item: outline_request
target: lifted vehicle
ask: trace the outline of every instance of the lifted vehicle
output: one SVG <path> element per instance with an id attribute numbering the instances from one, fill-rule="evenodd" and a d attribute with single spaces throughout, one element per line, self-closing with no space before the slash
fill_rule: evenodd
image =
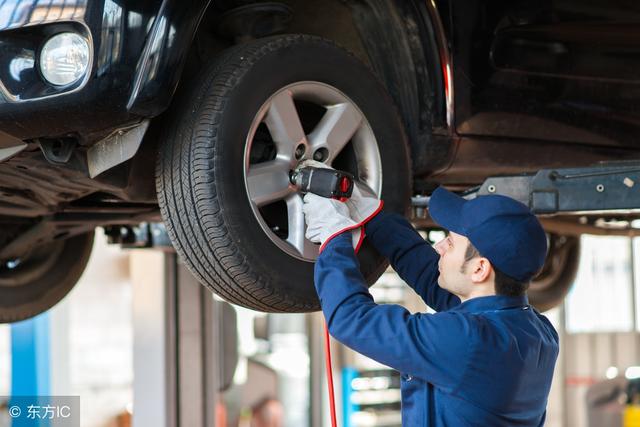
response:
<path id="1" fill-rule="evenodd" d="M 301 198 L 288 182 L 288 173 L 302 160 L 313 158 L 354 174 L 378 192 L 389 210 L 409 214 L 411 195 L 428 195 L 440 183 L 458 191 L 480 184 L 488 177 L 563 167 L 582 167 L 603 160 L 640 159 L 640 148 L 634 138 L 638 133 L 640 115 L 635 108 L 640 44 L 635 28 L 640 15 L 633 7 L 609 3 L 471 2 L 375 0 L 254 2 L 241 0 L 148 2 L 104 0 L 52 1 L 8 0 L 0 9 L 3 46 L 0 61 L 0 323 L 24 319 L 52 307 L 75 285 L 89 257 L 95 227 L 102 227 L 113 237 L 142 223 L 164 221 L 174 247 L 198 280 L 232 303 L 264 311 L 303 312 L 320 309 L 311 276 L 319 247 L 306 240 Z M 599 219 L 612 219 L 610 214 L 592 212 L 562 217 L 565 227 L 548 227 L 551 246 L 546 266 L 531 286 L 531 301 L 544 309 L 560 302 L 576 273 L 581 232 L 608 232 Z M 367 243 L 359 253 L 363 273 L 372 284 L 387 266 L 385 260 Z"/>

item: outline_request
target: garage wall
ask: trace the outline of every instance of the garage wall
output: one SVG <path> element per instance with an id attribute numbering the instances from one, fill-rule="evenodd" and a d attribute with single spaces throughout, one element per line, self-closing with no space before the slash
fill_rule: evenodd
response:
<path id="1" fill-rule="evenodd" d="M 569 334 L 564 337 L 564 378 L 566 394 L 565 426 L 590 426 L 587 417 L 588 410 L 586 400 L 586 393 L 592 385 L 607 379 L 607 370 L 612 367 L 616 367 L 619 375 L 624 375 L 625 370 L 629 367 L 638 365 L 640 360 L 640 341 L 636 332 L 628 332 L 626 333 L 593 333 Z"/>
<path id="2" fill-rule="evenodd" d="M 133 338 L 131 310 L 131 283 L 129 275 L 129 252 L 108 244 L 102 230 L 97 229 L 93 251 L 88 266 L 79 282 L 65 299 L 51 310 L 52 318 L 66 317 L 67 348 L 56 353 L 67 358 L 68 370 L 65 381 L 69 389 L 58 387 L 56 393 L 81 396 L 80 401 L 83 427 L 102 427 L 106 425 L 105 421 L 115 419 L 117 415 L 125 412 L 132 401 L 132 387 L 133 371 L 132 358 Z"/>
<path id="3" fill-rule="evenodd" d="M 555 313 L 546 313 L 554 322 L 561 336 L 561 350 L 549 401 L 547 427 L 592 427 L 603 425 L 588 419 L 587 392 L 593 386 L 616 376 L 624 376 L 627 367 L 640 365 L 640 342 L 638 318 L 638 272 L 640 248 L 640 240 L 622 237 L 583 236 L 581 261 L 575 283 L 563 306 Z M 611 414 L 619 410 L 614 407 L 610 407 Z"/>

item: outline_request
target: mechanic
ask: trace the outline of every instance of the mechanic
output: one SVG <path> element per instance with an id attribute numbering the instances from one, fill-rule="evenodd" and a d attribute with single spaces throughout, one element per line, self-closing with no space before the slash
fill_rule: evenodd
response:
<path id="1" fill-rule="evenodd" d="M 448 231 L 447 237 L 433 247 L 423 239 L 402 215 L 381 212 L 382 202 L 357 183 L 351 199 L 344 202 L 306 193 L 303 208 L 308 227 L 306 237 L 322 246 L 314 271 L 315 285 L 331 335 L 352 349 L 401 372 L 402 426 L 542 426 L 545 420 L 547 401 L 559 348 L 558 334 L 548 320 L 528 304 L 526 290 L 530 281 L 542 267 L 547 253 L 547 240 L 542 226 L 526 206 L 506 196 L 492 195 L 466 200 L 439 186 L 430 198 L 429 212 L 435 222 Z M 361 242 L 363 232 L 378 251 L 388 258 L 393 268 L 437 313 L 410 313 L 402 306 L 389 304 L 379 305 L 374 302 L 360 269 L 355 249 Z"/>

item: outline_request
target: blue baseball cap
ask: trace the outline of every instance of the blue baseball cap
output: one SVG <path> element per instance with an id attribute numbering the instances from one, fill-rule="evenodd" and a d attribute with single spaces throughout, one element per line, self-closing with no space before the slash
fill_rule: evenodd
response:
<path id="1" fill-rule="evenodd" d="M 432 219 L 441 227 L 467 237 L 483 256 L 487 258 L 494 266 L 507 275 L 522 282 L 528 282 L 537 274 L 544 264 L 547 252 L 547 240 L 545 232 L 538 219 L 527 206 L 509 197 L 501 195 L 479 196 L 469 201 L 441 187 L 438 187 L 431 196 L 429 202 L 429 212 Z"/>

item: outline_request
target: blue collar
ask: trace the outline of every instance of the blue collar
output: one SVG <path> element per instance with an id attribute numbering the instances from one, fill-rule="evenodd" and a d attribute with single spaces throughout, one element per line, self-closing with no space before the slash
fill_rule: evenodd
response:
<path id="1" fill-rule="evenodd" d="M 529 305 L 528 299 L 526 295 L 517 297 L 498 295 L 492 295 L 492 296 L 476 297 L 468 300 L 452 308 L 450 311 L 477 312 L 508 309 L 511 308 L 521 308 Z"/>

